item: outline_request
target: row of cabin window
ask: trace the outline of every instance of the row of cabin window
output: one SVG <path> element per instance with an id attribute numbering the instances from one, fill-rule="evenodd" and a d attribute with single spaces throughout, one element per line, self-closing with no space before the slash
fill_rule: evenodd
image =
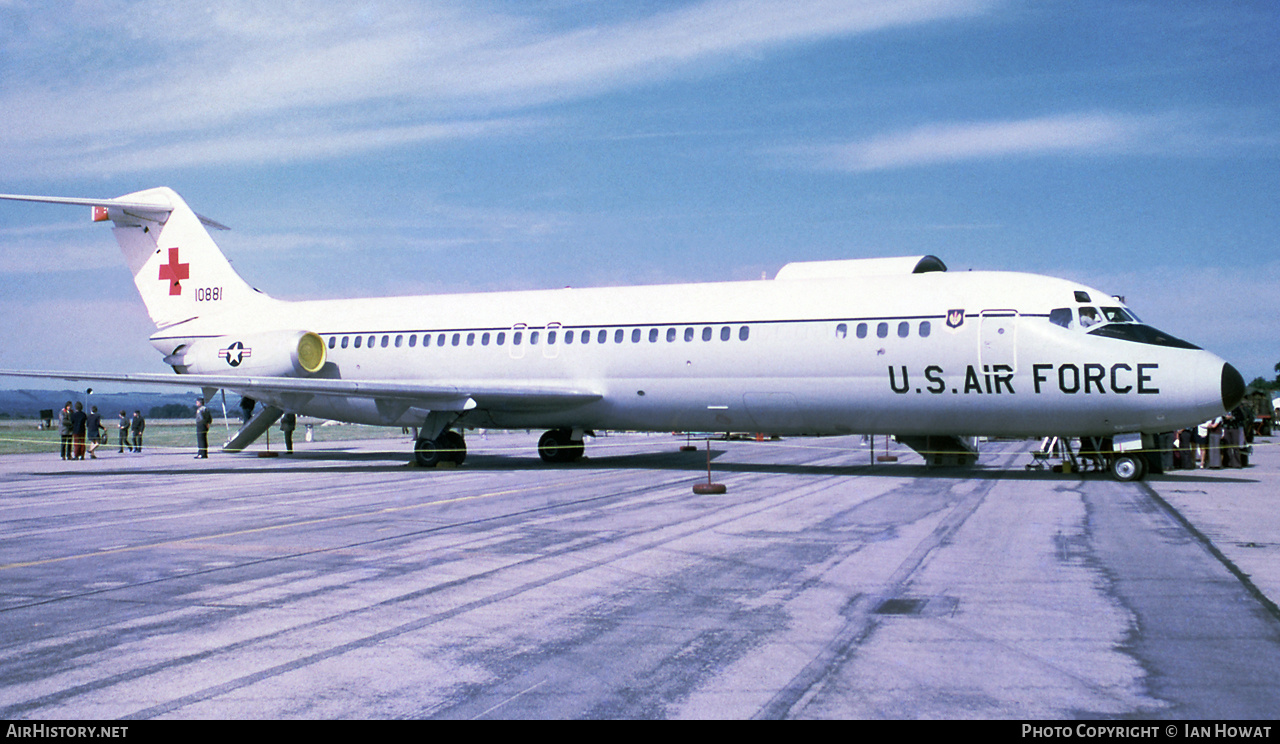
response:
<path id="1" fill-rule="evenodd" d="M 493 332 L 469 332 L 464 335 L 458 332 L 434 334 L 435 346 L 442 347 L 446 345 L 461 346 L 465 337 L 465 345 L 474 346 L 478 339 L 481 346 L 489 346 L 492 340 L 498 347 L 507 343 L 507 331 Z M 560 341 L 565 344 L 579 343 L 584 345 L 592 343 L 593 330 L 583 331 L 550 329 L 545 331 L 545 344 L 552 345 Z M 349 343 L 354 348 L 372 348 L 379 343 L 378 335 L 369 335 L 366 341 L 364 336 L 329 336 L 328 348 L 348 348 Z M 544 330 L 515 330 L 510 332 L 512 345 L 522 345 L 527 332 L 529 345 L 537 345 L 542 341 Z M 380 347 L 385 348 L 392 346 L 398 348 L 405 344 L 405 337 L 402 333 L 394 336 L 384 335 L 380 337 Z M 604 328 L 595 332 L 595 344 L 607 343 L 610 332 Z M 625 329 L 614 329 L 612 335 L 614 343 L 622 344 L 628 335 Z M 680 335 L 674 326 L 665 329 L 665 341 L 674 343 Z M 664 334 L 657 328 L 649 328 L 647 334 L 648 342 L 657 342 Z M 682 335 L 685 342 L 693 342 L 697 334 L 694 327 L 685 327 Z M 629 335 L 632 343 L 639 343 L 645 335 L 640 328 L 632 328 Z M 730 326 L 722 326 L 718 334 L 721 341 L 729 341 L 733 334 Z M 702 327 L 701 340 L 710 342 L 715 334 L 712 327 Z M 749 326 L 739 326 L 737 335 L 739 340 L 746 341 L 750 335 Z M 432 346 L 433 334 L 422 334 L 422 347 Z M 411 348 L 417 346 L 418 334 L 410 334 L 407 338 L 407 346 Z"/>
<path id="2" fill-rule="evenodd" d="M 902 321 L 897 324 L 896 333 L 899 338 L 906 338 L 910 336 L 911 324 L 907 321 Z M 860 339 L 867 339 L 870 329 L 868 323 L 862 322 L 855 326 L 855 336 Z M 922 338 L 928 338 L 931 333 L 931 322 L 926 320 L 918 324 L 917 335 Z M 890 324 L 886 322 L 879 322 L 876 326 L 875 333 L 878 338 L 887 338 L 890 331 Z M 836 327 L 836 337 L 842 339 L 848 336 L 848 324 L 839 322 Z"/>

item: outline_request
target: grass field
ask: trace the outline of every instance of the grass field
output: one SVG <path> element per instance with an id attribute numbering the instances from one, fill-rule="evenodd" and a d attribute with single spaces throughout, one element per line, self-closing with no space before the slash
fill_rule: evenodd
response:
<path id="1" fill-rule="evenodd" d="M 60 439 L 56 426 L 50 430 L 39 430 L 39 420 L 0 420 L 0 455 L 26 453 L 48 453 L 57 457 L 60 447 Z M 144 437 L 144 450 L 195 450 L 194 421 L 152 419 L 147 421 Z M 313 439 L 318 442 L 376 438 L 409 439 L 398 427 L 380 427 L 352 424 L 333 424 L 313 427 Z M 217 449 L 239 426 L 239 421 L 232 421 L 229 430 L 216 418 L 209 435 L 211 449 Z M 108 428 L 108 443 L 99 449 L 100 453 L 114 453 L 118 452 L 116 420 L 103 421 Z M 271 449 L 284 448 L 283 434 L 274 425 L 270 431 Z M 306 427 L 300 423 L 294 435 L 295 445 L 303 443 Z M 252 445 L 253 450 L 262 448 L 267 440 L 265 436 Z"/>

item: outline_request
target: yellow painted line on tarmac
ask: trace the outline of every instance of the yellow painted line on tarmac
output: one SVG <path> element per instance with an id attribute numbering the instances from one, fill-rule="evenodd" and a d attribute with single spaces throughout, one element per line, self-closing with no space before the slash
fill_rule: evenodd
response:
<path id="1" fill-rule="evenodd" d="M 451 504 L 547 489 L 574 486 L 604 477 L 604 473 L 572 481 L 520 488 L 515 488 L 468 496 L 463 496 L 403 506 L 384 508 L 352 514 L 331 516 L 263 527 L 252 528 L 196 537 L 192 537 L 95 551 L 60 557 L 0 565 L 0 571 L 17 568 L 40 566 L 68 561 L 220 539 L 306 526 L 336 522 L 378 515 Z"/>

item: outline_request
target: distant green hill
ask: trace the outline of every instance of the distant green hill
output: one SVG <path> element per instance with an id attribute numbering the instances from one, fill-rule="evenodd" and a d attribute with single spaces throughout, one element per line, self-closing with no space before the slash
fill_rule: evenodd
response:
<path id="1" fill-rule="evenodd" d="M 38 419 L 42 410 L 58 411 L 66 401 L 86 403 L 86 407 L 96 405 L 105 418 L 115 418 L 121 409 L 130 413 L 139 409 L 147 418 L 184 418 L 194 414 L 194 400 L 200 393 L 196 391 L 170 392 L 111 393 L 86 395 L 84 390 L 0 390 L 0 417 L 11 418 Z M 234 416 L 238 415 L 239 396 L 229 396 L 227 401 L 229 412 Z M 217 399 L 214 406 L 220 406 L 221 402 Z"/>

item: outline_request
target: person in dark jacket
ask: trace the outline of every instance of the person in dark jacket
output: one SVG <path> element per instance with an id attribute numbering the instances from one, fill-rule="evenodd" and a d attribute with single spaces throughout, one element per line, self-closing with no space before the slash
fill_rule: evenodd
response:
<path id="1" fill-rule="evenodd" d="M 125 410 L 121 410 L 119 415 L 118 428 L 118 436 L 119 452 L 123 453 L 126 446 L 129 446 L 128 438 L 130 427 L 130 423 Z M 129 450 L 133 451 L 131 445 Z"/>
<path id="2" fill-rule="evenodd" d="M 1245 468 L 1244 455 L 1245 436 L 1244 427 L 1246 416 L 1242 407 L 1238 406 L 1224 418 L 1222 447 L 1223 453 L 1223 466 L 1230 468 Z"/>
<path id="3" fill-rule="evenodd" d="M 59 427 L 61 443 L 61 458 L 64 460 L 72 459 L 73 431 L 72 418 L 73 409 L 71 401 L 67 401 L 64 406 L 59 415 Z"/>
<path id="4" fill-rule="evenodd" d="M 208 433 L 212 420 L 212 414 L 205 405 L 203 397 L 196 400 L 196 413 L 195 417 L 198 452 L 195 459 L 207 459 L 208 455 Z"/>
<path id="5" fill-rule="evenodd" d="M 101 420 L 101 416 L 96 406 L 92 406 L 86 420 L 86 432 L 88 440 L 88 452 L 91 459 L 96 459 L 95 452 L 102 442 L 102 435 L 105 429 L 102 425 Z"/>
<path id="6" fill-rule="evenodd" d="M 145 428 L 145 420 L 139 410 L 134 410 L 130 425 L 130 429 L 132 437 L 132 444 L 131 451 L 139 453 L 142 453 L 143 435 Z"/>
<path id="7" fill-rule="evenodd" d="M 291 454 L 293 451 L 293 434 L 296 428 L 296 413 L 285 413 L 281 419 L 280 428 L 284 435 L 287 453 Z"/>
<path id="8" fill-rule="evenodd" d="M 85 438 L 87 427 L 87 414 L 84 413 L 82 403 L 76 402 L 74 406 L 74 410 L 71 415 L 73 450 L 72 459 L 83 460 L 85 453 Z"/>

